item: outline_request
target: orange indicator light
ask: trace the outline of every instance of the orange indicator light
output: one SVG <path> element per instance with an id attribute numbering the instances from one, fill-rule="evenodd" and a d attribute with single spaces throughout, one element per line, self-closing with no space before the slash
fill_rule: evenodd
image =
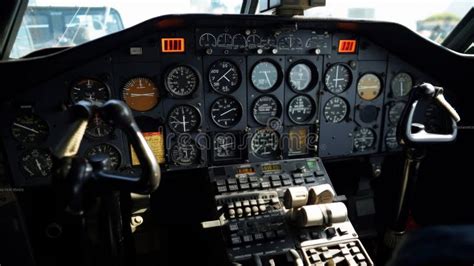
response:
<path id="1" fill-rule="evenodd" d="M 161 41 L 161 52 L 164 53 L 178 53 L 185 52 L 185 39 L 183 38 L 162 38 Z"/>
<path id="2" fill-rule="evenodd" d="M 339 40 L 338 52 L 341 53 L 353 53 L 356 51 L 357 41 L 355 40 Z"/>

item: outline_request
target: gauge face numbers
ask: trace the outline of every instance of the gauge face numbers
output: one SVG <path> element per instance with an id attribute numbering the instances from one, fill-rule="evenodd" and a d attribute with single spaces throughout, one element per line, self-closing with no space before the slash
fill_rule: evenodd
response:
<path id="1" fill-rule="evenodd" d="M 22 172 L 26 177 L 31 178 L 44 177 L 48 177 L 51 173 L 53 166 L 53 162 L 52 157 L 50 153 L 44 150 L 38 149 L 32 149 L 23 154 L 20 159 L 20 168 Z"/>
<path id="2" fill-rule="evenodd" d="M 240 85 L 241 81 L 241 75 L 239 70 L 237 66 L 231 62 L 223 60 L 224 61 L 219 61 L 215 63 L 210 67 L 209 74 L 209 81 L 211 86 L 213 90 L 217 92 L 226 94 L 234 92 Z"/>
<path id="3" fill-rule="evenodd" d="M 318 73 L 314 73 L 309 65 L 305 63 L 299 63 L 293 66 L 292 66 L 289 72 L 289 82 L 290 86 L 294 91 L 299 92 L 307 90 L 310 86 L 311 83 L 315 83 L 312 80 L 313 76 Z"/>
<path id="4" fill-rule="evenodd" d="M 369 101 L 373 100 L 378 97 L 381 91 L 382 86 L 380 78 L 376 75 L 371 73 L 367 73 L 362 76 L 359 80 L 357 84 L 357 92 L 360 98 L 364 100 Z"/>
<path id="5" fill-rule="evenodd" d="M 85 156 L 89 158 L 96 155 L 100 155 L 107 156 L 110 164 L 111 169 L 118 169 L 121 163 L 121 155 L 118 149 L 110 144 L 102 143 L 90 148 L 86 151 Z"/>
<path id="6" fill-rule="evenodd" d="M 354 131 L 354 149 L 357 151 L 361 152 L 365 151 L 374 147 L 375 141 L 375 134 L 373 130 L 368 128 L 361 128 Z"/>
<path id="7" fill-rule="evenodd" d="M 29 144 L 38 143 L 42 141 L 46 140 L 49 134 L 49 127 L 47 123 L 42 119 L 38 116 L 34 114 L 21 114 L 15 119 L 12 125 L 11 130 L 13 137 L 18 141 L 22 143 Z"/>
<path id="8" fill-rule="evenodd" d="M 253 117 L 258 124 L 265 125 L 273 118 L 279 118 L 281 115 L 281 105 L 278 99 L 273 96 L 267 95 L 258 97 L 254 102 L 252 110 Z"/>
<path id="9" fill-rule="evenodd" d="M 390 107 L 389 112 L 389 117 L 388 115 L 389 120 L 391 123 L 396 125 L 398 122 L 400 118 L 405 107 L 405 103 L 403 102 L 397 102 Z"/>
<path id="10" fill-rule="evenodd" d="M 300 95 L 295 97 L 289 102 L 288 107 L 288 116 L 292 122 L 299 124 L 307 122 L 313 117 L 316 108 L 314 102 L 310 97 L 304 95 Z"/>
<path id="11" fill-rule="evenodd" d="M 185 133 L 190 132 L 196 130 L 199 126 L 201 122 L 201 117 L 198 109 L 190 105 L 178 105 L 173 107 L 169 113 L 168 118 L 168 125 L 174 132 L 179 133 Z"/>
<path id="12" fill-rule="evenodd" d="M 396 134 L 396 128 L 390 128 L 386 134 L 385 139 L 385 143 L 386 147 L 390 150 L 394 150 L 399 148 L 399 145 Z"/>
<path id="13" fill-rule="evenodd" d="M 255 132 L 251 140 L 251 150 L 253 154 L 259 157 L 266 158 L 273 157 L 277 155 L 279 143 L 279 136 L 277 132 L 272 129 L 267 128 L 263 129 L 260 129 Z"/>
<path id="14" fill-rule="evenodd" d="M 402 72 L 400 73 L 399 73 L 392 79 L 391 84 L 392 93 L 394 97 L 402 97 L 408 95 L 411 90 L 413 86 L 413 81 L 410 75 L 406 73 Z"/>
<path id="15" fill-rule="evenodd" d="M 347 66 L 340 64 L 335 64 L 328 69 L 325 76 L 325 84 L 327 89 L 331 92 L 337 94 L 344 92 L 350 85 L 352 81 L 352 75 L 350 70 Z"/>
<path id="16" fill-rule="evenodd" d="M 159 95 L 158 90 L 156 86 L 153 81 L 147 78 L 142 77 L 138 77 L 130 80 L 124 85 L 123 92 L 123 99 L 132 110 L 143 112 L 150 110 L 156 106 L 159 99 Z"/>
<path id="17" fill-rule="evenodd" d="M 198 88 L 199 78 L 197 73 L 195 70 L 188 66 L 181 65 L 171 69 L 166 75 L 165 80 L 165 86 L 167 90 L 172 96 L 181 97 L 185 97 L 190 95 Z"/>
<path id="18" fill-rule="evenodd" d="M 233 98 L 227 97 L 221 97 L 214 102 L 211 106 L 211 117 L 213 122 L 218 126 L 222 128 L 230 128 L 234 126 L 239 122 L 242 117 L 242 108 L 239 102 Z"/>
<path id="19" fill-rule="evenodd" d="M 197 161 L 199 152 L 194 141 L 191 138 L 187 137 L 185 138 L 180 138 L 178 142 L 173 145 L 170 152 L 171 159 L 174 164 L 183 166 L 195 164 Z"/>
<path id="20" fill-rule="evenodd" d="M 239 142 L 237 136 L 233 134 L 229 133 L 219 133 L 214 136 L 214 160 L 241 159 L 241 152 L 239 149 Z"/>
<path id="21" fill-rule="evenodd" d="M 251 72 L 251 81 L 253 86 L 258 90 L 263 92 L 267 92 L 272 90 L 279 85 L 279 82 L 281 78 L 280 72 L 275 63 L 268 61 L 259 61 L 253 68 Z"/>
<path id="22" fill-rule="evenodd" d="M 106 84 L 100 81 L 93 79 L 84 79 L 75 83 L 70 90 L 70 94 L 72 102 L 76 103 L 82 100 L 86 100 L 92 102 L 101 102 L 103 103 L 110 99 L 110 91 Z"/>
<path id="23" fill-rule="evenodd" d="M 329 122 L 334 123 L 338 123 L 344 120 L 347 115 L 348 111 L 348 107 L 347 102 L 343 99 L 339 97 L 333 97 L 325 104 L 324 109 L 324 113 L 325 119 Z"/>
<path id="24" fill-rule="evenodd" d="M 105 121 L 100 117 L 98 113 L 95 113 L 93 117 L 89 120 L 86 130 L 86 135 L 93 138 L 99 138 L 107 136 L 111 134 L 113 130 L 113 129 L 112 125 Z"/>

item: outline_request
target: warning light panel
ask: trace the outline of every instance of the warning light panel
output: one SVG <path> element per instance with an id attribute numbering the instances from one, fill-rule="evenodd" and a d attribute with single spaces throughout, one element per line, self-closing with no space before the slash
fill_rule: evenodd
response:
<path id="1" fill-rule="evenodd" d="M 161 52 L 164 53 L 180 53 L 185 52 L 185 39 L 183 38 L 162 38 L 161 41 Z"/>
<path id="2" fill-rule="evenodd" d="M 356 51 L 357 41 L 355 40 L 339 40 L 338 52 L 341 53 L 355 53 Z"/>

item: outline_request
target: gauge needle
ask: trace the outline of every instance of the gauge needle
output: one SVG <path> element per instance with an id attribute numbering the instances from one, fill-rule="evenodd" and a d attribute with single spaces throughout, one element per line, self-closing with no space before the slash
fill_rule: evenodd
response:
<path id="1" fill-rule="evenodd" d="M 183 126 L 183 131 L 186 132 L 186 127 L 185 116 L 182 116 L 183 122 L 182 120 Z"/>
<path id="2" fill-rule="evenodd" d="M 219 117 L 227 114 L 228 113 L 236 110 L 236 108 L 232 108 L 220 114 Z"/>
<path id="3" fill-rule="evenodd" d="M 41 166 L 41 165 L 37 159 L 35 159 L 36 164 L 39 170 L 42 172 L 43 170 Z"/>
<path id="4" fill-rule="evenodd" d="M 224 78 L 228 81 L 231 81 L 225 76 L 231 71 L 233 70 L 231 69 L 230 69 L 224 74 L 222 74 L 224 75 L 220 77 L 217 81 L 219 81 L 223 78 Z"/>
<path id="5" fill-rule="evenodd" d="M 403 82 L 400 82 L 401 88 L 401 95 L 404 95 L 403 90 L 404 92 L 404 89 Z"/>
<path id="6" fill-rule="evenodd" d="M 34 133 L 39 134 L 40 132 L 36 130 L 29 127 L 27 127 L 21 124 L 15 122 L 14 124 L 13 122 L 13 125 L 24 129 Z"/>
<path id="7" fill-rule="evenodd" d="M 270 86 L 271 84 L 271 83 L 267 73 L 269 73 L 267 71 L 263 71 L 263 72 L 265 75 L 267 81 Z"/>
<path id="8" fill-rule="evenodd" d="M 130 96 L 133 97 L 153 97 L 156 95 L 153 93 L 141 93 L 143 94 L 137 93 L 130 93 Z"/>

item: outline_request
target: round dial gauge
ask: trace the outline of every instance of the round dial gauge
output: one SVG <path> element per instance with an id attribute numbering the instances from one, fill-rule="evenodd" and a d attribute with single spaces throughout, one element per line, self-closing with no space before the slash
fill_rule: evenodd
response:
<path id="1" fill-rule="evenodd" d="M 12 125 L 11 131 L 14 138 L 18 141 L 22 143 L 28 143 L 26 144 L 37 143 L 45 140 L 48 136 L 49 132 L 49 128 L 47 123 L 42 119 L 38 116 L 34 114 L 22 114 L 15 119 Z"/>
<path id="2" fill-rule="evenodd" d="M 399 145 L 396 134 L 396 128 L 390 128 L 386 134 L 385 139 L 385 143 L 386 147 L 390 150 L 398 149 L 399 147 Z"/>
<path id="3" fill-rule="evenodd" d="M 107 156 L 110 162 L 110 166 L 112 169 L 116 169 L 120 166 L 121 162 L 121 155 L 118 149 L 110 144 L 102 143 L 90 148 L 86 151 L 85 155 L 89 158 L 95 155 L 103 155 Z"/>
<path id="4" fill-rule="evenodd" d="M 292 89 L 297 92 L 303 91 L 309 88 L 311 83 L 312 83 L 313 76 L 317 75 L 317 73 L 313 73 L 312 69 L 305 63 L 299 63 L 293 66 L 292 66 L 289 72 L 289 83 Z"/>
<path id="5" fill-rule="evenodd" d="M 403 102 L 397 102 L 390 107 L 389 112 L 389 117 L 388 115 L 389 120 L 391 123 L 396 125 L 398 122 L 400 118 L 405 107 L 405 103 Z"/>
<path id="6" fill-rule="evenodd" d="M 326 119 L 328 122 L 337 123 L 341 122 L 347 115 L 348 110 L 348 106 L 345 100 L 339 97 L 333 97 L 325 104 L 324 109 L 324 115 Z"/>
<path id="7" fill-rule="evenodd" d="M 209 81 L 211 86 L 216 92 L 223 93 L 231 93 L 235 91 L 239 86 L 241 82 L 241 75 L 239 70 L 237 66 L 231 62 L 224 60 L 215 62 L 210 68 L 209 73 Z"/>
<path id="8" fill-rule="evenodd" d="M 199 111 L 194 107 L 190 105 L 178 105 L 173 107 L 170 112 L 168 116 L 168 125 L 171 129 L 177 133 L 184 133 L 193 131 L 197 129 L 201 121 L 201 117 Z"/>
<path id="9" fill-rule="evenodd" d="M 381 81 L 377 75 L 371 73 L 367 73 L 362 76 L 359 80 L 357 84 L 357 92 L 360 98 L 364 100 L 369 101 L 373 100 L 379 96 L 381 90 L 382 84 L 381 86 Z"/>
<path id="10" fill-rule="evenodd" d="M 302 123 L 309 121 L 313 116 L 316 108 L 315 108 L 313 100 L 309 97 L 304 95 L 300 95 L 295 97 L 289 102 L 288 107 L 288 116 L 292 122 L 299 124 Z"/>
<path id="11" fill-rule="evenodd" d="M 156 106 L 159 99 L 159 95 L 158 90 L 156 86 L 153 81 L 147 78 L 142 77 L 138 77 L 130 80 L 124 85 L 123 92 L 123 99 L 132 110 L 138 111 L 142 112 L 150 110 Z"/>
<path id="12" fill-rule="evenodd" d="M 110 134 L 113 130 L 113 128 L 111 124 L 105 121 L 100 117 L 98 113 L 95 113 L 93 117 L 89 120 L 86 130 L 86 135 L 90 137 L 97 138 L 104 137 Z"/>
<path id="13" fill-rule="evenodd" d="M 272 62 L 268 61 L 259 61 L 253 68 L 251 72 L 251 81 L 253 86 L 258 90 L 264 92 L 270 91 L 279 85 L 281 78 L 280 72 L 276 65 Z"/>
<path id="14" fill-rule="evenodd" d="M 253 117 L 257 123 L 263 125 L 267 125 L 268 121 L 273 118 L 279 118 L 281 115 L 281 106 L 279 101 L 273 96 L 267 95 L 263 95 L 265 96 L 261 96 L 254 101 L 252 111 Z"/>
<path id="15" fill-rule="evenodd" d="M 190 95 L 197 89 L 198 85 L 199 78 L 197 73 L 195 70 L 188 66 L 181 65 L 171 69 L 166 75 L 165 80 L 165 86 L 167 90 L 172 96 L 181 97 L 185 97 Z"/>
<path id="16" fill-rule="evenodd" d="M 238 148 L 238 141 L 236 135 L 227 133 L 219 133 L 215 135 L 214 140 L 214 159 L 219 160 L 227 159 L 240 158 L 240 152 Z"/>
<path id="17" fill-rule="evenodd" d="M 199 152 L 194 141 L 190 138 L 180 138 L 180 141 L 172 146 L 171 149 L 170 153 L 172 162 L 176 164 L 177 165 L 183 165 L 183 166 L 195 164 L 197 161 Z"/>
<path id="18" fill-rule="evenodd" d="M 44 150 L 38 149 L 32 149 L 23 154 L 20 159 L 20 168 L 22 172 L 25 176 L 29 178 L 42 177 L 46 177 L 50 175 L 53 167 L 53 161 L 52 157 L 50 153 Z"/>
<path id="19" fill-rule="evenodd" d="M 233 98 L 227 97 L 221 97 L 215 101 L 211 106 L 211 117 L 213 122 L 218 126 L 222 128 L 230 128 L 236 125 L 240 120 L 242 116 L 242 108 L 239 102 Z"/>
<path id="20" fill-rule="evenodd" d="M 277 132 L 268 128 L 260 129 L 256 131 L 251 140 L 251 147 L 252 153 L 259 157 L 267 158 L 270 157 L 274 157 L 278 151 L 279 137 Z"/>
<path id="21" fill-rule="evenodd" d="M 402 72 L 400 73 L 399 73 L 393 78 L 391 82 L 391 86 L 392 92 L 394 97 L 402 97 L 408 95 L 411 90 L 413 86 L 413 81 L 410 75 L 406 73 Z"/>
<path id="22" fill-rule="evenodd" d="M 210 33 L 205 33 L 201 35 L 199 39 L 199 45 L 202 47 L 214 47 L 216 44 L 216 39 L 214 35 Z"/>
<path id="23" fill-rule="evenodd" d="M 86 100 L 92 102 L 106 102 L 110 97 L 110 91 L 106 84 L 100 81 L 93 79 L 84 79 L 75 83 L 72 87 L 70 91 L 71 100 L 76 103 L 82 100 Z"/>
<path id="24" fill-rule="evenodd" d="M 361 128 L 354 131 L 354 149 L 358 151 L 365 151 L 373 147 L 374 147 L 375 141 L 375 135 L 374 131 L 368 128 Z"/>
<path id="25" fill-rule="evenodd" d="M 340 64 L 335 64 L 328 69 L 325 76 L 325 84 L 328 90 L 333 93 L 338 94 L 346 90 L 350 85 L 352 81 L 352 76 L 351 72 L 347 66 Z"/>

